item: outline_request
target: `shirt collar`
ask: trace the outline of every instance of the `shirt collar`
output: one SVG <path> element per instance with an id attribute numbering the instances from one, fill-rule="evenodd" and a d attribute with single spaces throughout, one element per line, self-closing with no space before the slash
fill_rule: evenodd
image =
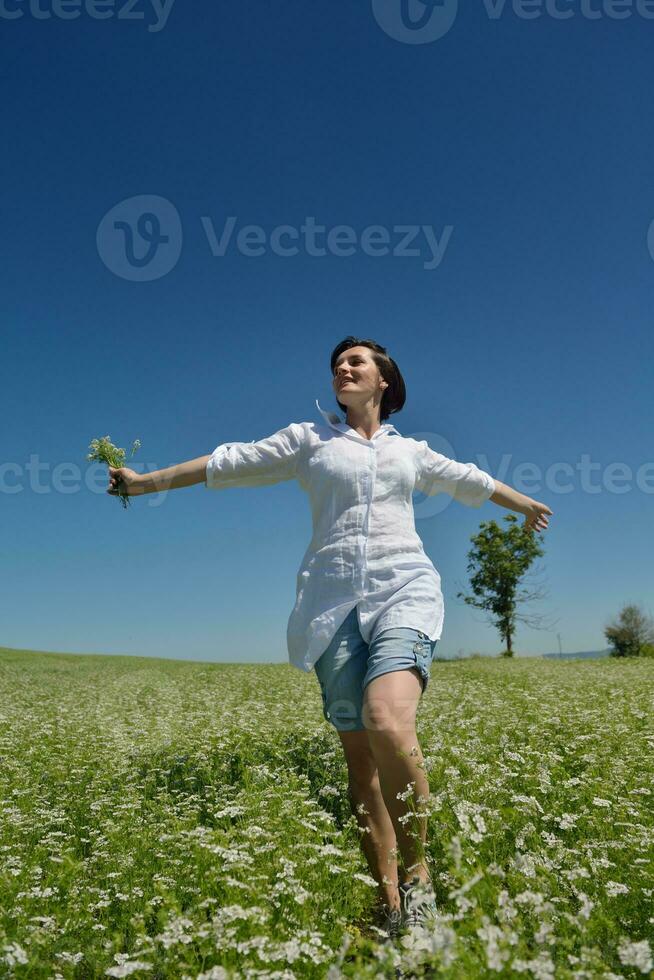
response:
<path id="1" fill-rule="evenodd" d="M 329 426 L 339 431 L 350 432 L 364 439 L 364 437 L 357 433 L 345 422 L 341 420 L 340 416 L 335 412 L 326 411 L 321 408 L 317 399 L 315 403 L 319 411 Z M 399 435 L 398 430 L 391 423 L 382 423 L 379 430 L 373 434 L 373 440 L 379 432 L 393 432 Z"/>

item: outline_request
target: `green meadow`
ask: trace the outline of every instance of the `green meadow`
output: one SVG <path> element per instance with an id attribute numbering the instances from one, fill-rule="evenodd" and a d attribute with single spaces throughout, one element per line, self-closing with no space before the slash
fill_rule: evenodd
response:
<path id="1" fill-rule="evenodd" d="M 375 929 L 377 892 L 359 845 L 359 830 L 348 803 L 345 763 L 337 733 L 323 720 L 317 679 L 286 664 L 213 664 L 144 658 L 48 654 L 0 648 L 0 977 L 88 980 L 103 977 L 199 980 L 243 978 L 440 977 L 610 978 L 654 976 L 654 660 L 547 661 L 536 658 L 436 662 L 418 714 L 418 732 L 430 781 L 428 853 L 440 915 L 436 929 L 386 946 Z"/>

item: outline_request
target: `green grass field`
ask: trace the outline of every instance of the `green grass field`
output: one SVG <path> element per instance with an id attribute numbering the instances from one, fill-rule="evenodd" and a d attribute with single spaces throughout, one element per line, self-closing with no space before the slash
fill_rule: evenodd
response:
<path id="1" fill-rule="evenodd" d="M 384 947 L 372 927 L 376 890 L 359 846 L 359 832 L 346 797 L 346 768 L 337 734 L 323 719 L 317 680 L 287 665 L 208 664 L 138 658 L 48 654 L 0 649 L 0 977 L 28 978 L 124 977 L 218 980 L 240 977 L 283 978 L 395 977 L 398 966 L 406 976 L 580 978 L 654 977 L 654 661 L 478 660 L 433 664 L 431 683 L 419 707 L 418 728 L 431 786 L 428 852 L 442 921 L 424 940 Z"/>

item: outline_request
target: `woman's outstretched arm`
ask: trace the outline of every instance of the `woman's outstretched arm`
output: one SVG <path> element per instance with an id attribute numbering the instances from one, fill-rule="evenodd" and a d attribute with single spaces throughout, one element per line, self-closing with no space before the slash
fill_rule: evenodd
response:
<path id="1" fill-rule="evenodd" d="M 488 499 L 498 505 L 525 515 L 526 519 L 525 526 L 535 530 L 547 529 L 548 525 L 547 515 L 554 514 L 548 506 L 523 494 L 494 478 L 496 490 Z"/>
<path id="2" fill-rule="evenodd" d="M 269 436 L 256 442 L 229 442 L 219 444 L 212 453 L 174 466 L 141 475 L 126 467 L 109 468 L 110 484 L 107 492 L 113 495 L 120 493 L 129 496 L 168 490 L 202 483 L 209 489 L 219 490 L 229 487 L 261 486 L 295 479 L 300 454 L 306 437 L 305 423 L 292 423 Z"/>
<path id="3" fill-rule="evenodd" d="M 205 482 L 207 464 L 211 455 L 206 455 L 167 468 L 140 475 L 128 467 L 113 468 L 109 467 L 110 486 L 106 491 L 112 495 L 123 494 L 132 496 L 190 486 Z"/>

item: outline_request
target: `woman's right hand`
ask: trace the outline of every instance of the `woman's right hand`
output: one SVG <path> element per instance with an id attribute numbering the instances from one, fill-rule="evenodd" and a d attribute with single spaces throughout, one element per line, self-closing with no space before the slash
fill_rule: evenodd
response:
<path id="1" fill-rule="evenodd" d="M 146 492 L 142 485 L 143 481 L 142 475 L 127 467 L 121 467 L 117 468 L 109 466 L 109 476 L 110 484 L 106 492 L 112 495 L 134 496 L 142 494 Z"/>

